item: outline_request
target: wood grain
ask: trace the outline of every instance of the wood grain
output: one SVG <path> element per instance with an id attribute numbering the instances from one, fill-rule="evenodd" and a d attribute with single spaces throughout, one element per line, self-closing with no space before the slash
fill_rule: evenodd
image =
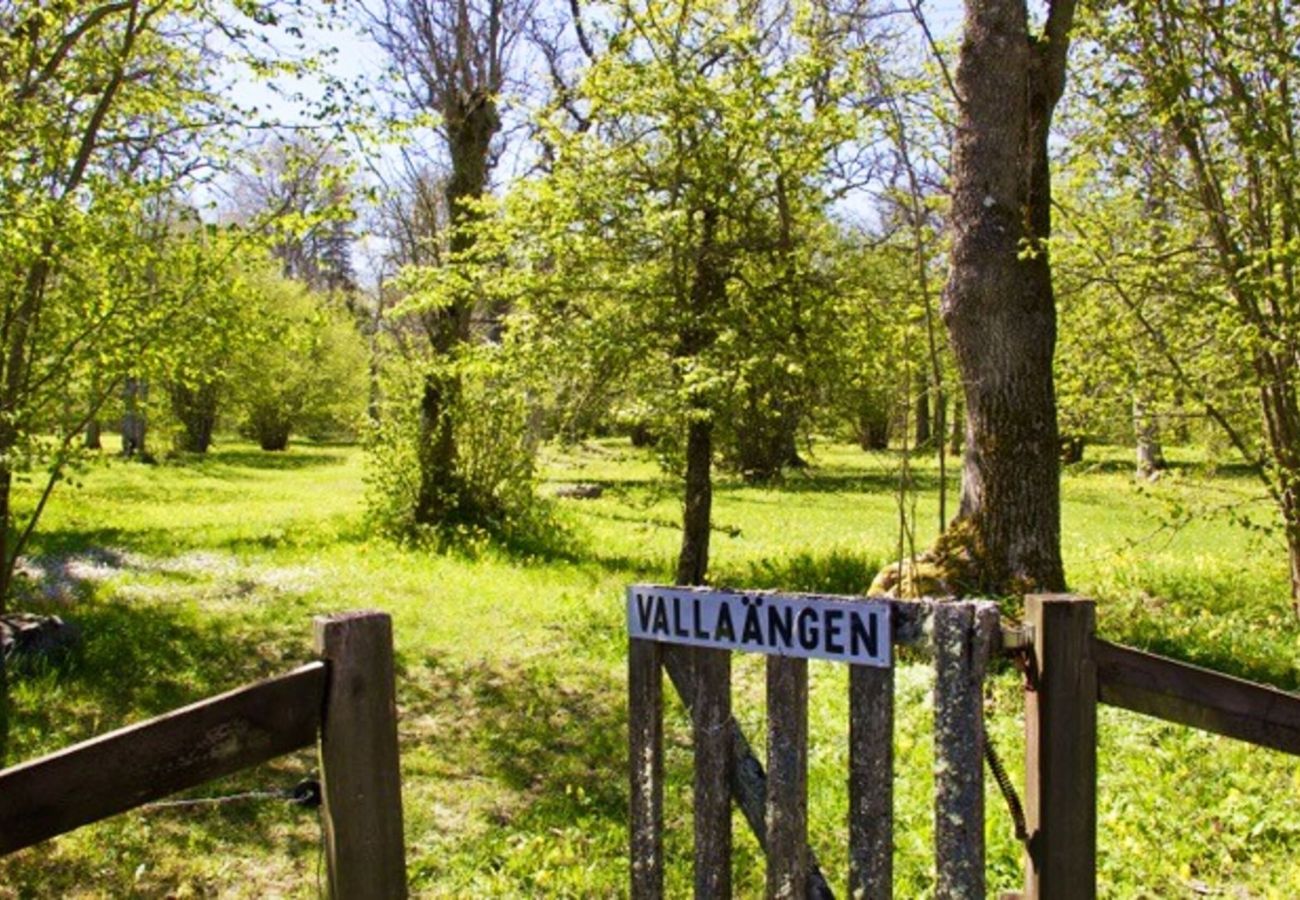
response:
<path id="1" fill-rule="evenodd" d="M 326 681 L 326 666 L 318 661 L 283 675 L 209 698 L 149 720 L 88 740 L 50 755 L 0 771 L 0 854 L 6 854 L 59 834 L 313 744 L 316 739 Z"/>

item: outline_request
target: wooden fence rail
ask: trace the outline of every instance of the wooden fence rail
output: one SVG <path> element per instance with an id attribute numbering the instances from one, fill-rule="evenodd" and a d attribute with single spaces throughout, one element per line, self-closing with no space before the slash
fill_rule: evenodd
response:
<path id="1" fill-rule="evenodd" d="M 338 898 L 402 898 L 406 891 L 395 712 L 391 622 L 385 613 L 357 612 L 315 620 L 317 660 L 285 674 L 248 685 L 0 771 L 0 856 L 81 826 L 318 743 L 322 786 L 322 821 L 331 895 Z"/>

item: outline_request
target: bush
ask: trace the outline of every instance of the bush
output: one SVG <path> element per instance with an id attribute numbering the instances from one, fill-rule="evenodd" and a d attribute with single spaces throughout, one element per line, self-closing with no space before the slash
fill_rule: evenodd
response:
<path id="1" fill-rule="evenodd" d="M 443 521 L 429 525 L 418 524 L 415 515 L 421 478 L 418 445 L 421 436 L 420 399 L 425 377 L 436 363 L 403 359 L 384 370 L 378 421 L 373 424 L 367 442 L 367 497 L 371 520 L 382 532 L 399 539 L 434 543 L 436 547 L 470 546 L 492 538 L 518 545 L 546 542 L 546 535 L 553 527 L 548 508 L 536 492 L 536 441 L 528 425 L 530 412 L 524 390 L 510 378 L 499 347 L 484 346 L 463 350 L 461 360 L 444 364 L 440 376 L 446 378 L 454 366 L 461 385 L 449 414 L 455 438 L 455 483 L 446 485 L 448 500 L 440 506 L 449 511 Z"/>

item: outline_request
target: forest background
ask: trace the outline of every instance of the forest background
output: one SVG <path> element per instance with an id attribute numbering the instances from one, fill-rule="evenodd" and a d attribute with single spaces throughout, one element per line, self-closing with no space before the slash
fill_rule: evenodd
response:
<path id="1" fill-rule="evenodd" d="M 482 758 L 453 758 L 448 772 L 414 749 L 416 880 L 433 891 L 499 876 L 505 892 L 540 890 L 539 877 L 580 878 L 532 857 L 527 836 L 580 822 L 568 866 L 591 839 L 615 854 L 617 767 L 617 584 L 636 578 L 860 592 L 993 594 L 1012 612 L 1025 589 L 1073 586 L 1099 595 L 1103 623 L 1130 641 L 1294 688 L 1297 677 L 1293 603 L 1300 589 L 1300 447 L 1295 106 L 1290 97 L 1299 16 L 1283 5 L 1134 0 L 1030 10 L 1011 2 L 971 2 L 961 45 L 954 12 L 861 3 L 613 2 L 553 6 L 513 0 L 338 3 L 63 2 L 0 4 L 0 518 L 0 612 L 58 613 L 82 626 L 84 647 L 65 661 L 0 679 L 6 756 L 21 759 L 214 686 L 235 657 L 243 675 L 280 661 L 308 610 L 369 603 L 362 588 L 307 581 L 231 591 L 231 571 L 308 567 L 335 554 L 373 553 L 393 566 L 387 601 L 398 614 L 412 746 L 445 710 L 449 683 L 481 697 L 474 741 L 510 740 L 509 691 L 560 694 L 600 715 L 586 775 L 563 784 L 503 768 L 440 820 L 435 784 L 472 781 Z M 1296 837 L 1279 812 L 1223 813 L 1206 829 L 1246 828 L 1238 844 L 1190 845 L 1176 864 L 1112 872 L 1116 884 L 1238 885 L 1287 893 L 1297 869 L 1256 860 L 1258 846 L 1284 855 Z M 1024 39 L 1029 103 L 1009 147 L 1040 147 L 1041 162 L 1004 152 L 987 182 L 973 176 L 979 28 L 993 22 Z M 79 837 L 58 852 L 67 886 L 104 871 L 166 889 L 226 878 L 139 838 L 107 864 Z M 467 621 L 545 651 L 550 630 L 576 616 L 593 645 L 556 670 L 499 654 L 440 625 L 462 603 Z M 970 315 L 994 275 L 967 278 L 988 227 L 1017 286 L 993 314 Z M 242 842 L 256 868 L 279 872 L 241 822 L 216 823 L 212 839 Z M 380 65 L 331 68 L 330 29 L 355 31 L 342 54 L 368 49 Z M 495 588 L 482 608 L 467 600 L 485 571 L 510 572 L 528 602 Z M 1243 788 L 1267 797 L 1281 766 L 1240 762 Z M 52 871 L 23 855 L 7 865 L 35 892 Z M 492 845 L 493 815 L 517 825 L 523 849 Z M 430 848 L 458 837 L 471 849 L 448 869 Z M 1151 732 L 1122 719 L 1116 741 L 1143 743 Z M 740 514 L 746 502 L 784 507 L 784 518 Z M 1029 391 L 1008 405 L 990 390 L 1002 380 Z M 601 892 L 591 872 L 559 892 Z M 579 811 L 598 789 L 594 824 Z M 1118 754 L 1133 775 L 1142 754 Z"/>

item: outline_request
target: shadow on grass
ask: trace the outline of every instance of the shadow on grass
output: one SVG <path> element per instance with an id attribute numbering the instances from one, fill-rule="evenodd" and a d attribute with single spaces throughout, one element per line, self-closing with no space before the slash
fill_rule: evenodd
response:
<path id="1" fill-rule="evenodd" d="M 194 701 L 288 669 L 311 656 L 309 625 L 305 618 L 300 638 L 264 632 L 249 623 L 240 628 L 230 620 L 193 618 L 180 610 L 156 604 L 140 605 L 123 602 L 93 602 L 71 608 L 31 606 L 36 610 L 63 615 L 80 627 L 81 643 L 62 664 L 30 675 L 30 685 L 17 685 L 33 698 L 53 696 L 59 701 L 21 703 L 14 713 L 15 734 L 25 737 L 18 745 L 46 744 L 39 738 L 59 735 L 62 743 L 72 743 L 127 722 L 156 715 Z"/>
<path id="2" fill-rule="evenodd" d="M 73 619 L 81 629 L 82 643 L 66 661 L 13 681 L 13 762 L 35 758 L 127 724 L 159 715 L 194 701 L 291 668 L 295 662 L 311 656 L 307 625 L 298 639 L 212 622 L 191 620 L 183 612 L 152 604 L 145 608 L 117 602 L 48 609 Z M 111 896 L 173 896 L 178 888 L 196 881 L 190 858 L 199 853 L 221 859 L 275 857 L 273 865 L 308 872 L 314 864 L 319 835 L 314 814 L 276 801 L 126 812 L 51 845 L 32 848 L 0 860 L 0 880 L 18 896 L 66 896 L 93 885 Z M 253 789 L 288 788 L 315 770 L 314 755 L 303 751 L 198 787 L 181 796 L 219 796 Z M 216 882 L 203 884 L 202 895 L 222 895 L 235 885 Z"/>
<path id="3" fill-rule="evenodd" d="M 1175 473 L 1195 477 L 1258 480 L 1258 467 L 1241 461 L 1211 463 L 1192 461 L 1167 460 L 1163 471 L 1171 474 Z M 1132 459 L 1105 459 L 1090 461 L 1086 459 L 1080 462 L 1062 466 L 1063 471 L 1076 475 L 1109 474 L 1134 475 L 1135 469 Z"/>
<path id="4" fill-rule="evenodd" d="M 520 833 L 595 815 L 621 825 L 628 814 L 624 766 L 627 724 L 623 683 L 607 681 L 593 672 L 568 670 L 561 677 L 548 661 L 531 661 L 522 665 L 482 661 L 466 665 L 435 654 L 401 678 L 402 700 L 415 719 L 436 722 L 431 734 L 418 736 L 435 744 L 440 765 L 476 778 L 487 777 L 509 789 L 508 807 L 491 813 L 494 823 Z"/>
<path id="5" fill-rule="evenodd" d="M 237 477 L 239 469 L 282 471 L 294 471 L 342 464 L 345 460 L 340 453 L 312 448 L 293 449 L 277 452 L 241 449 L 214 450 L 206 454 L 179 454 L 168 458 L 167 465 L 193 468 L 215 477 Z"/>
<path id="6" fill-rule="evenodd" d="M 843 493 L 892 494 L 897 492 L 899 487 L 899 474 L 897 470 L 882 470 L 864 473 L 860 471 L 848 472 L 819 471 L 815 470 L 792 473 L 780 482 L 769 486 L 748 486 L 738 482 L 726 485 L 721 489 L 732 497 L 743 496 L 746 491 L 765 490 L 778 490 L 783 493 L 800 494 Z M 913 490 L 923 492 L 937 491 L 940 483 L 937 472 L 926 469 L 913 469 L 910 476 Z M 958 483 L 958 470 L 955 466 L 949 472 L 948 482 L 950 486 Z"/>
<path id="7" fill-rule="evenodd" d="M 773 589 L 802 592 L 852 595 L 865 594 L 881 565 L 880 560 L 847 551 L 836 550 L 822 554 L 814 554 L 805 551 L 779 557 L 762 559 L 737 566 L 716 568 L 711 579 L 715 584 L 754 589 Z"/>

